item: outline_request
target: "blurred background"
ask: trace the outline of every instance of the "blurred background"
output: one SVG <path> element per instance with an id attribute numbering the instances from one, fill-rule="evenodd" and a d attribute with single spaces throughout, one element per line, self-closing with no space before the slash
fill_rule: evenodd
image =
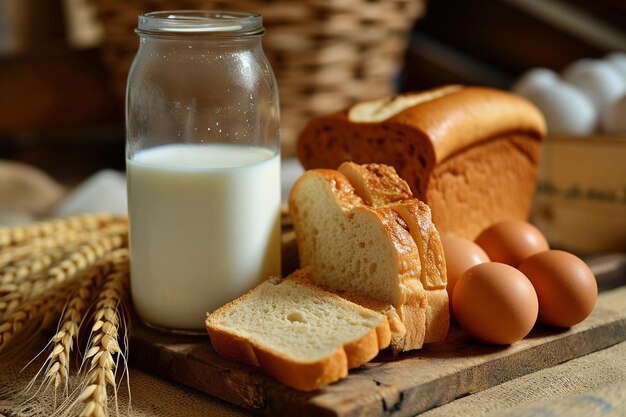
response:
<path id="1" fill-rule="evenodd" d="M 133 30 L 140 12 L 173 9 L 223 8 L 260 11 L 268 28 L 264 46 L 278 78 L 282 108 L 283 155 L 290 156 L 299 129 L 312 116 L 344 108 L 357 101 L 403 91 L 417 90 L 448 83 L 478 84 L 508 89 L 518 77 L 533 67 L 544 67 L 559 72 L 572 63 L 583 58 L 601 58 L 614 51 L 626 51 L 626 2 L 622 0 L 351 0 L 241 0 L 235 1 L 155 0 L 0 0 L 0 160 L 24 163 L 39 168 L 62 188 L 50 195 L 52 201 L 89 176 L 105 168 L 124 170 L 124 96 L 125 78 L 139 41 Z M 0 171 L 0 207 L 11 205 L 1 187 L 11 187 Z M 30 210 L 36 215 L 46 214 L 51 202 Z M 626 188 L 620 175 L 620 170 L 617 174 L 626 199 Z"/>

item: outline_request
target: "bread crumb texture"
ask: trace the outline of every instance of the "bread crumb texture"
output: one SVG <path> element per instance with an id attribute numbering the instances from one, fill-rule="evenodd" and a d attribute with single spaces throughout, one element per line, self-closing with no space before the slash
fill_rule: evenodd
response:
<path id="1" fill-rule="evenodd" d="M 415 245 L 406 231 L 402 237 L 395 236 L 395 242 L 385 238 L 388 234 L 380 216 L 371 209 L 365 206 L 361 198 L 345 197 L 348 192 L 344 186 L 338 194 L 334 185 L 345 180 L 336 172 L 333 178 L 323 173 L 311 173 L 306 180 L 300 182 L 298 190 L 293 196 L 293 206 L 297 207 L 298 218 L 296 234 L 301 237 L 298 242 L 301 265 L 311 265 L 316 282 L 338 288 L 345 289 L 359 296 L 385 301 L 396 306 L 403 304 L 404 298 L 400 290 L 400 274 L 404 273 L 419 277 L 419 259 Z M 413 251 L 415 256 L 410 257 L 414 265 L 404 265 L 404 271 L 400 271 L 397 246 L 405 253 Z M 359 201 L 361 205 L 353 206 L 353 201 Z M 350 187 L 350 193 L 354 195 L 354 189 Z"/>
<path id="2" fill-rule="evenodd" d="M 240 299 L 235 308 L 228 308 L 210 315 L 208 323 L 213 327 L 234 333 L 238 336 L 249 340 L 251 344 L 293 359 L 298 362 L 317 362 L 331 355 L 345 344 L 356 341 L 381 324 L 384 319 L 382 315 L 344 300 L 312 285 L 306 285 L 296 279 L 287 279 L 282 281 L 268 280 Z"/>

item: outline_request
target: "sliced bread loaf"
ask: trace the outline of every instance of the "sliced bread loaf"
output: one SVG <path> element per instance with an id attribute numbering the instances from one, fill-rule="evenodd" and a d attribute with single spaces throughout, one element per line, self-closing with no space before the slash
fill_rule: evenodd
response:
<path id="1" fill-rule="evenodd" d="M 218 354 L 228 359 L 248 365 L 258 366 L 284 384 L 300 390 L 314 390 L 346 376 L 349 368 L 357 367 L 369 361 L 390 344 L 390 329 L 386 316 L 351 302 L 310 282 L 310 269 L 303 269 L 294 273 L 285 279 L 271 278 L 244 295 L 207 315 L 206 324 L 213 345 Z"/>
<path id="2" fill-rule="evenodd" d="M 311 265 L 313 279 L 317 283 L 340 289 L 349 294 L 378 301 L 393 308 L 378 309 L 388 315 L 390 323 L 402 322 L 402 326 L 393 326 L 392 349 L 397 352 L 423 347 L 423 343 L 443 340 L 448 330 L 448 300 L 446 288 L 445 263 L 438 234 L 430 218 L 428 207 L 412 197 L 409 187 L 391 167 L 374 164 L 361 166 L 345 162 L 338 171 L 321 169 L 307 171 L 297 182 L 290 196 L 289 207 L 295 230 L 301 266 Z"/>

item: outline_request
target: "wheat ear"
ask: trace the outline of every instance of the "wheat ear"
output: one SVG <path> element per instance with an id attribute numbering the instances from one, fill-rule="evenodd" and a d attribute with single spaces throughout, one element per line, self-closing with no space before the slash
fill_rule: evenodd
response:
<path id="1" fill-rule="evenodd" d="M 63 381 L 66 393 L 68 389 L 70 365 L 69 358 L 73 348 L 74 342 L 77 337 L 80 325 L 93 297 L 95 291 L 102 283 L 102 279 L 110 270 L 112 266 L 111 261 L 107 260 L 96 265 L 80 277 L 78 287 L 72 294 L 67 304 L 64 312 L 57 332 L 52 338 L 52 350 L 47 359 L 48 363 L 44 379 L 49 383 L 53 383 L 56 390 Z"/>
<path id="2" fill-rule="evenodd" d="M 31 225 L 19 227 L 4 227 L 0 228 L 0 247 L 12 246 L 34 238 L 54 235 L 69 230 L 87 230 L 98 229 L 105 225 L 115 221 L 125 221 L 122 219 L 117 219 L 108 214 L 88 214 L 85 215 L 35 223 Z"/>
<path id="3" fill-rule="evenodd" d="M 111 385 L 116 393 L 115 368 L 114 355 L 121 354 L 121 350 L 118 341 L 118 332 L 120 324 L 120 315 L 119 304 L 123 302 L 127 292 L 129 276 L 128 269 L 128 252 L 118 251 L 118 258 L 112 270 L 105 278 L 103 289 L 98 299 L 94 315 L 94 322 L 91 332 L 89 348 L 83 361 L 90 363 L 86 378 L 86 384 L 79 397 L 85 405 L 81 416 L 108 416 L 108 409 L 107 386 Z"/>
<path id="4" fill-rule="evenodd" d="M 27 257 L 33 253 L 33 248 L 28 245 L 23 246 L 18 246 L 14 247 L 0 248 L 0 268 L 12 265 Z"/>
<path id="5" fill-rule="evenodd" d="M 111 235 L 92 240 L 78 247 L 76 251 L 70 254 L 53 267 L 42 277 L 33 276 L 32 280 L 25 280 L 17 285 L 13 284 L 8 284 L 5 286 L 0 285 L 0 293 L 8 293 L 0 298 L 0 317 L 9 313 L 14 310 L 22 303 L 54 287 L 60 283 L 73 280 L 83 272 L 112 251 L 124 245 L 126 240 L 124 236 L 118 235 Z"/>
<path id="6" fill-rule="evenodd" d="M 3 293 L 17 291 L 17 285 L 13 285 L 29 279 L 47 269 L 67 255 L 75 247 L 71 247 L 66 250 L 62 249 L 57 249 L 40 253 L 28 259 L 26 259 L 8 267 L 4 268 L 0 271 L 0 294 Z"/>

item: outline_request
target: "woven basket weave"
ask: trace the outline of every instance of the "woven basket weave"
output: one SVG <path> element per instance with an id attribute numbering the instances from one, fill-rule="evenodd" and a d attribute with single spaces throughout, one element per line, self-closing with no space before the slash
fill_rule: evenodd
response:
<path id="1" fill-rule="evenodd" d="M 264 41 L 264 48 L 278 80 L 281 103 L 281 136 L 284 154 L 292 154 L 296 136 L 311 117 L 345 108 L 357 101 L 389 95 L 394 91 L 393 80 L 404 54 L 410 28 L 424 10 L 424 0 L 220 0 L 90 0 L 96 5 L 99 16 L 105 27 L 104 58 L 112 73 L 116 91 L 123 97 L 128 70 L 138 46 L 138 40 L 133 31 L 137 24 L 137 16 L 148 11 L 184 9 L 222 9 L 260 12 L 267 30 Z"/>

